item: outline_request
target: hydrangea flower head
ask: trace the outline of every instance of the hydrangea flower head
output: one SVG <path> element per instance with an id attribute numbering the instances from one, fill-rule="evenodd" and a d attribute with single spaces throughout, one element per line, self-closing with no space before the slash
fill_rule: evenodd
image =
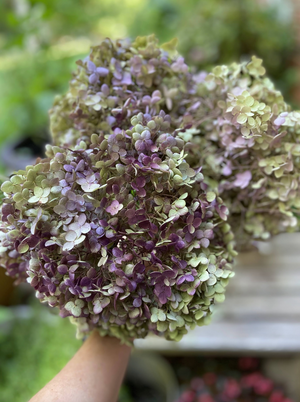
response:
<path id="1" fill-rule="evenodd" d="M 226 222 L 228 211 L 220 198 L 207 189 L 201 169 L 192 169 L 186 161 L 185 143 L 171 127 L 170 117 L 162 111 L 157 115 L 139 113 L 130 119 L 124 118 L 112 132 L 93 134 L 88 141 L 81 141 L 74 147 L 47 146 L 47 157 L 12 177 L 1 186 L 6 195 L 1 213 L 1 263 L 10 275 L 20 280 L 26 279 L 35 290 L 39 300 L 59 309 L 62 317 L 69 317 L 77 325 L 79 337 L 96 328 L 104 335 L 109 334 L 127 342 L 153 332 L 171 340 L 178 340 L 191 328 L 208 322 L 216 302 L 224 301 L 224 293 L 228 280 L 232 276 L 231 263 L 235 254 L 232 232 Z"/>
<path id="2" fill-rule="evenodd" d="M 234 231 L 239 249 L 247 248 L 254 240 L 265 240 L 279 233 L 296 230 L 298 226 L 295 214 L 299 212 L 300 203 L 299 190 L 299 153 L 297 139 L 299 128 L 300 115 L 290 109 L 272 83 L 265 75 L 265 70 L 260 59 L 253 57 L 250 62 L 215 67 L 211 73 L 202 72 L 193 74 L 176 51 L 176 39 L 160 47 L 154 35 L 130 40 L 112 42 L 108 39 L 93 49 L 87 59 L 78 62 L 78 71 L 73 77 L 67 94 L 57 99 L 50 114 L 53 139 L 56 145 L 74 145 L 82 140 L 89 141 L 93 133 L 114 132 L 115 128 L 123 128 L 122 122 L 140 112 L 154 116 L 161 110 L 170 115 L 170 125 L 186 143 L 187 161 L 192 168 L 202 167 L 206 182 L 212 191 L 221 195 L 230 210 L 229 221 Z M 149 132 L 145 130 L 137 139 L 137 146 L 141 151 L 150 144 Z M 171 146 L 173 139 L 164 140 L 164 146 Z"/>

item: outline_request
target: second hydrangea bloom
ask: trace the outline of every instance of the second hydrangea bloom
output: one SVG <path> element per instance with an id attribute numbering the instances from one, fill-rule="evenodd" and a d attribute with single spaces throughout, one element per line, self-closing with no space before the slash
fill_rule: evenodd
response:
<path id="1" fill-rule="evenodd" d="M 93 49 L 86 60 L 78 62 L 79 68 L 70 84 L 70 89 L 67 95 L 58 98 L 51 112 L 52 131 L 55 144 L 75 145 L 77 141 L 88 139 L 93 133 L 113 132 L 116 127 L 122 128 L 123 120 L 139 112 L 155 115 L 161 109 L 170 114 L 170 125 L 186 143 L 185 150 L 189 153 L 187 160 L 193 168 L 202 167 L 206 182 L 212 191 L 219 192 L 230 210 L 229 221 L 233 228 L 239 249 L 247 248 L 254 240 L 265 240 L 276 234 L 297 229 L 298 225 L 295 215 L 300 209 L 299 182 L 298 141 L 300 114 L 292 111 L 266 76 L 260 60 L 254 57 L 251 62 L 217 67 L 210 73 L 191 74 L 182 57 L 176 53 L 174 40 L 160 48 L 154 36 L 131 40 L 113 42 L 106 40 Z M 146 132 L 141 134 L 137 141 L 139 150 L 146 146 L 148 139 Z M 165 139 L 164 147 L 172 147 L 172 140 Z"/>

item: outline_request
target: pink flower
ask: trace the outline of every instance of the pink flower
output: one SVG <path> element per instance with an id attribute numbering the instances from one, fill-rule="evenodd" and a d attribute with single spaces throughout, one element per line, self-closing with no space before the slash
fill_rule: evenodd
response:
<path id="1" fill-rule="evenodd" d="M 238 173 L 234 182 L 233 181 L 233 185 L 236 187 L 240 187 L 242 189 L 246 188 L 249 184 L 250 180 L 252 179 L 252 175 L 250 171 L 246 171 L 242 173 Z"/>
<path id="2" fill-rule="evenodd" d="M 112 215 L 114 216 L 115 215 L 123 208 L 123 204 L 121 204 L 116 200 L 114 200 L 109 207 L 106 208 L 106 211 Z"/>
<path id="3" fill-rule="evenodd" d="M 280 126 L 285 123 L 286 119 L 285 118 L 288 114 L 287 112 L 283 112 L 285 113 L 281 113 L 274 121 L 274 123 L 276 126 Z"/>

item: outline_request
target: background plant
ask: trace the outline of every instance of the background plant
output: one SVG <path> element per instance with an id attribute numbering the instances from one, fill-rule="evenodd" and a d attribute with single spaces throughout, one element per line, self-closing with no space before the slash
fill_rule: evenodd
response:
<path id="1" fill-rule="evenodd" d="M 190 361 L 188 366 L 186 367 L 187 371 L 191 371 L 192 367 L 195 366 L 191 378 L 189 386 L 184 379 L 183 392 L 176 402 L 230 402 L 242 402 L 246 401 L 261 402 L 265 401 L 272 402 L 292 402 L 281 385 L 276 383 L 265 375 L 260 367 L 261 361 L 248 357 L 244 357 L 237 360 L 233 359 L 201 359 L 202 369 L 197 369 L 199 366 L 199 359 Z M 177 369 L 179 376 L 180 369 L 179 364 L 181 359 L 175 359 L 175 369 Z M 201 371 L 201 375 L 197 376 L 193 373 Z M 183 360 L 181 363 L 181 369 L 186 364 Z"/>
<path id="2" fill-rule="evenodd" d="M 29 307 L 22 307 L 13 311 L 10 308 L 0 307 L 0 391 L 2 399 L 8 402 L 17 402 L 27 400 L 31 397 L 58 373 L 78 349 L 80 345 L 80 341 L 76 340 L 74 336 L 74 327 L 66 320 L 62 320 L 51 314 L 38 304 L 32 303 L 32 299 Z"/>
<path id="3" fill-rule="evenodd" d="M 74 63 L 80 56 L 88 52 L 89 47 L 93 42 L 106 35 L 113 34 L 120 36 L 126 35 L 125 20 L 129 25 L 133 14 L 129 11 L 133 1 L 129 0 L 123 2 L 114 8 L 112 1 L 105 0 L 100 2 L 96 0 L 80 1 L 75 8 L 71 1 L 25 0 L 18 0 L 12 1 L 4 0 L 0 6 L 0 82 L 2 93 L 0 100 L 0 106 L 2 118 L 0 124 L 0 145 L 8 138 L 19 138 L 25 135 L 30 137 L 38 144 L 47 137 L 48 116 L 47 112 L 51 105 L 56 94 L 66 91 L 71 70 Z M 138 8 L 139 2 L 137 0 L 134 8 Z M 120 14 L 115 14 L 118 9 Z M 114 10 L 112 19 L 112 7 Z"/>
<path id="4" fill-rule="evenodd" d="M 185 2 L 166 0 L 162 1 L 144 1 L 144 8 L 139 11 L 135 24 L 130 25 L 129 31 L 134 36 L 155 33 L 161 41 L 166 41 L 175 36 L 179 38 L 179 50 L 189 65 L 196 66 L 198 70 L 209 70 L 216 65 L 248 60 L 253 55 L 263 58 L 268 74 L 288 99 L 290 101 L 289 91 L 296 79 L 296 70 L 291 65 L 291 60 L 296 50 L 295 27 L 291 22 L 293 10 L 291 3 L 285 2 L 285 9 L 250 0 L 230 0 L 225 2 L 221 0 L 206 1 L 202 0 L 189 0 Z"/>
<path id="5" fill-rule="evenodd" d="M 225 1 L 215 0 L 210 2 L 189 0 L 183 4 L 179 1 L 159 1 L 127 0 L 120 3 L 115 0 L 96 0 L 80 1 L 77 8 L 68 0 L 63 2 L 43 0 L 3 0 L 0 6 L 0 47 L 1 51 L 0 82 L 2 93 L 0 104 L 2 118 L 0 124 L 0 144 L 8 137 L 32 136 L 35 142 L 45 137 L 48 122 L 46 113 L 53 101 L 55 95 L 66 90 L 68 78 L 75 60 L 88 52 L 89 46 L 106 36 L 113 38 L 145 34 L 156 33 L 162 43 L 177 35 L 180 40 L 180 50 L 191 65 L 196 65 L 200 69 L 210 69 L 213 65 L 227 63 L 249 57 L 255 54 L 266 59 L 268 72 L 287 96 L 290 87 L 294 80 L 294 70 L 289 67 L 291 55 L 295 50 L 294 34 L 288 4 L 285 4 L 285 14 L 270 6 L 260 6 L 249 0 L 241 2 L 236 0 Z M 135 14 L 130 11 L 135 8 Z"/>

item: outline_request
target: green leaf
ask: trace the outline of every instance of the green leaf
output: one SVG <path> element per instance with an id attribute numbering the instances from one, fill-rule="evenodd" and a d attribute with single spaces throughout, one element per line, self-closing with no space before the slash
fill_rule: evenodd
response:
<path id="1" fill-rule="evenodd" d="M 240 124 L 244 124 L 247 120 L 247 115 L 242 113 L 242 114 L 239 115 L 237 119 L 237 122 Z"/>
<path id="2" fill-rule="evenodd" d="M 30 203 L 37 203 L 38 202 L 40 198 L 35 196 L 33 196 L 29 198 L 28 201 Z"/>
<path id="3" fill-rule="evenodd" d="M 215 301 L 220 303 L 224 301 L 225 299 L 225 294 L 215 294 L 214 299 L 215 297 Z"/>
<path id="4" fill-rule="evenodd" d="M 186 204 L 186 202 L 182 199 L 178 199 L 180 200 L 176 200 L 174 203 L 175 207 L 178 208 L 184 208 Z M 171 216 L 170 214 L 169 216 Z"/>
<path id="5" fill-rule="evenodd" d="M 168 324 L 167 322 L 159 322 L 158 321 L 157 326 L 158 331 L 163 332 L 167 330 L 169 325 Z"/>
<path id="6" fill-rule="evenodd" d="M 159 321 L 165 321 L 166 319 L 166 314 L 161 310 L 159 310 L 158 313 L 158 317 Z"/>
<path id="7" fill-rule="evenodd" d="M 17 175 L 13 176 L 12 176 L 10 180 L 13 184 L 19 184 L 23 183 L 23 180 L 21 176 Z"/>
<path id="8" fill-rule="evenodd" d="M 26 243 L 21 243 L 18 247 L 18 253 L 22 254 L 27 252 L 29 249 L 29 245 Z"/>
<path id="9" fill-rule="evenodd" d="M 178 43 L 178 39 L 176 38 L 174 38 L 170 40 L 170 41 L 163 44 L 161 46 L 162 49 L 170 53 L 171 55 L 176 52 L 176 50 Z"/>
<path id="10" fill-rule="evenodd" d="M 154 312 L 151 316 L 151 322 L 156 323 L 158 320 L 158 315 L 155 313 Z"/>
<path id="11" fill-rule="evenodd" d="M 181 327 L 185 325 L 185 321 L 182 317 L 178 315 L 176 318 L 176 320 L 178 324 L 179 327 Z"/>
<path id="12" fill-rule="evenodd" d="M 210 191 L 208 193 L 207 191 L 206 197 L 208 202 L 211 202 L 215 200 L 216 196 L 216 194 L 214 192 Z"/>
<path id="13" fill-rule="evenodd" d="M 21 202 L 22 200 L 23 202 L 24 197 L 23 199 L 22 193 L 17 193 L 13 196 L 13 200 L 17 203 Z"/>
<path id="14" fill-rule="evenodd" d="M 36 186 L 35 188 L 34 186 L 34 195 L 37 197 L 41 197 L 43 194 L 44 190 L 40 187 Z"/>
<path id="15" fill-rule="evenodd" d="M 205 311 L 200 310 L 198 311 L 197 311 L 195 315 L 195 319 L 198 320 L 203 317 L 205 313 L 203 312 Z"/>
<path id="16" fill-rule="evenodd" d="M 13 191 L 13 187 L 14 187 L 12 183 L 10 181 L 6 181 L 2 184 L 1 189 L 2 191 L 6 193 L 12 193 Z"/>
<path id="17" fill-rule="evenodd" d="M 207 271 L 206 271 L 200 276 L 200 280 L 203 281 L 207 281 L 209 279 L 209 275 Z"/>

